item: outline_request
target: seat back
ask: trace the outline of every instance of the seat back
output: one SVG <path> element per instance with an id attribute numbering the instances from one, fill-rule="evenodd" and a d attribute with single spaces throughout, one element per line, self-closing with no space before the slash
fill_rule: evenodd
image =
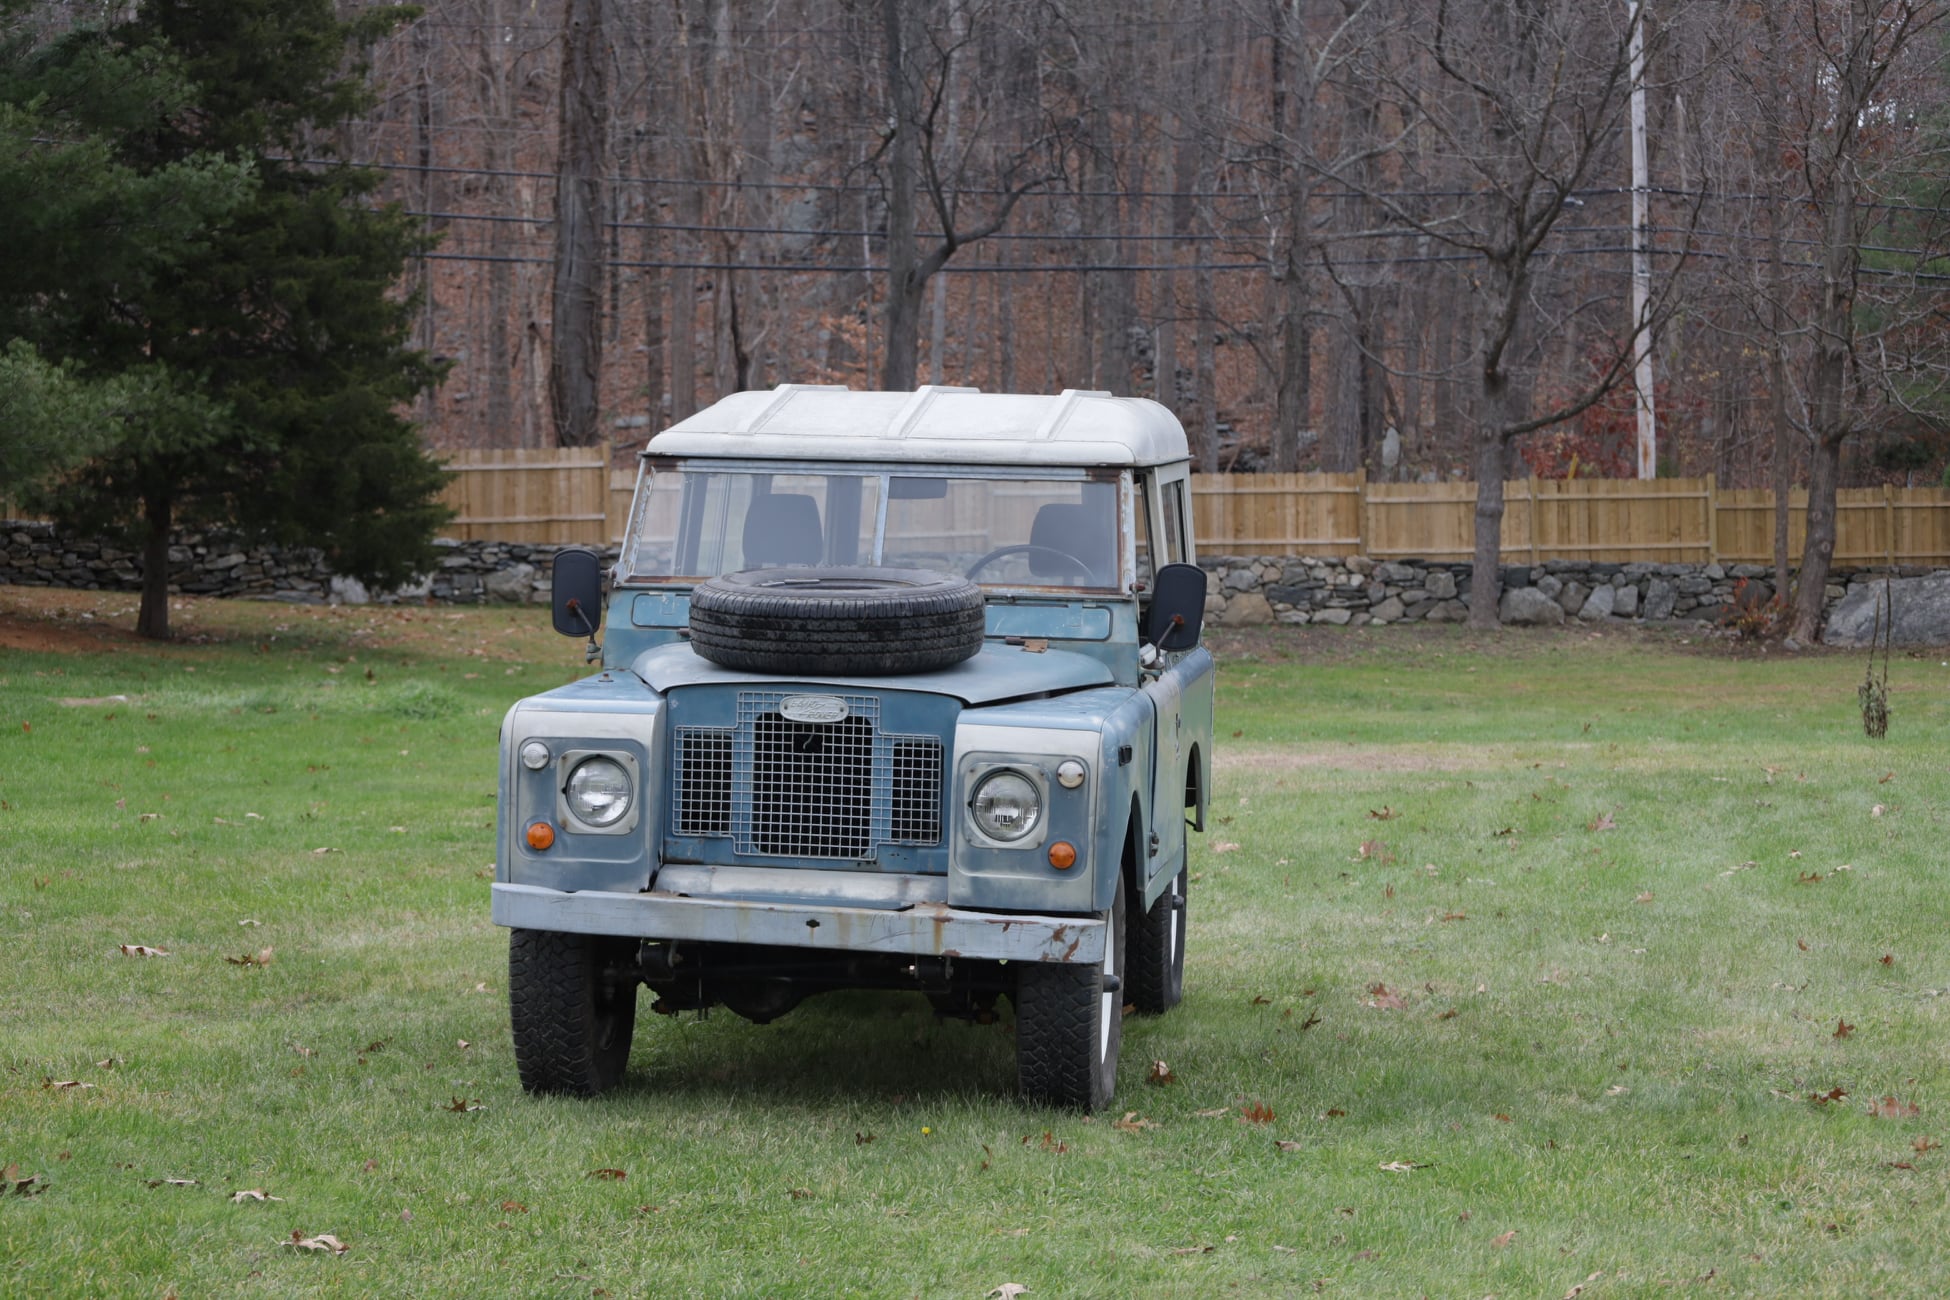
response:
<path id="1" fill-rule="evenodd" d="M 742 537 L 743 563 L 747 569 L 818 564 L 823 561 L 824 549 L 817 503 L 812 496 L 805 494 L 771 494 L 753 498 L 745 520 Z"/>
<path id="2" fill-rule="evenodd" d="M 1085 504 L 1050 504 L 1039 508 L 1032 522 L 1029 545 L 1047 549 L 1043 551 L 1031 550 L 1027 556 L 1031 576 L 1075 582 L 1080 578 L 1074 567 L 1046 551 L 1061 552 L 1081 562 L 1088 571 L 1084 585 L 1107 586 L 1115 569 L 1112 534 L 1095 511 Z"/>

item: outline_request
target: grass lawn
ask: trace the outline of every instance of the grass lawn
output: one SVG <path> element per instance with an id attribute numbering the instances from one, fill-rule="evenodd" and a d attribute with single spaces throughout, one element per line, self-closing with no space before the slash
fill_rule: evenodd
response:
<path id="1" fill-rule="evenodd" d="M 1942 1295 L 1950 1272 L 1949 944 L 1944 941 L 1950 668 L 1934 657 L 1895 659 L 1889 739 L 1867 740 L 1857 718 L 1858 656 L 1740 657 L 1668 636 L 1385 628 L 1222 636 L 1216 823 L 1195 844 L 1186 1002 L 1164 1018 L 1127 1021 L 1117 1112 L 1090 1120 L 1017 1103 L 1009 1027 L 936 1023 L 918 995 L 819 998 L 775 1025 L 642 1015 L 629 1086 L 594 1103 L 524 1097 L 505 1027 L 505 935 L 487 921 L 496 728 L 508 703 L 580 673 L 580 646 L 547 633 L 543 611 L 360 610 L 185 602 L 178 646 L 134 642 L 132 598 L 0 588 L 0 1168 L 0 1295 L 980 1296 L 1014 1282 L 1030 1296 L 1639 1296 L 1674 1288 L 1726 1295 Z M 290 1244 L 333 1235 L 344 1254 Z"/>

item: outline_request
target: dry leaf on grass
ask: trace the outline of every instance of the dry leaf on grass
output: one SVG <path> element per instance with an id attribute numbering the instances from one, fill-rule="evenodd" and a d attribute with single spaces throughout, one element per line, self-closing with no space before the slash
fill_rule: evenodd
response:
<path id="1" fill-rule="evenodd" d="M 198 1180 L 183 1178 L 160 1178 L 147 1181 L 146 1186 L 152 1189 L 164 1186 L 174 1186 L 183 1187 L 200 1185 Z"/>
<path id="2" fill-rule="evenodd" d="M 455 1095 L 443 1109 L 453 1113 L 468 1113 L 482 1110 L 486 1107 L 482 1101 L 463 1099 Z"/>
<path id="3" fill-rule="evenodd" d="M 263 1188 L 253 1188 L 234 1192 L 229 1199 L 231 1203 L 268 1202 L 282 1202 L 285 1198 L 268 1194 Z"/>
<path id="4" fill-rule="evenodd" d="M 1236 851 L 1242 846 L 1238 843 L 1224 840 L 1214 842 L 1211 846 L 1211 853 L 1226 853 Z"/>
<path id="5" fill-rule="evenodd" d="M 609 1181 L 624 1181 L 627 1177 L 626 1171 L 616 1168 L 599 1168 L 588 1171 L 584 1177 L 593 1179 Z"/>
<path id="6" fill-rule="evenodd" d="M 1168 1253 L 1175 1256 L 1195 1255 L 1214 1252 L 1217 1247 L 1210 1245 L 1196 1245 L 1171 1249 Z"/>
<path id="7" fill-rule="evenodd" d="M 34 1196 L 44 1192 L 49 1185 L 38 1175 L 21 1175 L 18 1164 L 10 1162 L 0 1169 L 0 1195 Z"/>
<path id="8" fill-rule="evenodd" d="M 1373 1009 L 1389 1010 L 1404 1009 L 1405 1003 L 1398 993 L 1391 990 L 1383 983 L 1376 983 L 1369 987 L 1370 1000 L 1364 1004 Z"/>
<path id="9" fill-rule="evenodd" d="M 1158 1085 L 1168 1085 L 1178 1082 L 1177 1078 L 1166 1062 L 1161 1059 L 1152 1061 L 1144 1079 L 1148 1083 Z"/>
<path id="10" fill-rule="evenodd" d="M 349 1250 L 349 1246 L 331 1234 L 321 1234 L 307 1238 L 302 1232 L 293 1231 L 291 1239 L 283 1244 L 297 1249 L 326 1252 L 336 1256 L 341 1256 Z"/>
<path id="11" fill-rule="evenodd" d="M 1393 1161 L 1381 1163 L 1378 1167 L 1381 1171 L 1389 1172 L 1405 1173 L 1427 1168 L 1433 1167 L 1432 1163 Z"/>
<path id="12" fill-rule="evenodd" d="M 1654 901 L 1654 894 L 1650 891 L 1643 891 L 1636 896 L 1634 902 L 1642 904 L 1649 903 Z"/>
<path id="13" fill-rule="evenodd" d="M 1605 812 L 1588 825 L 1588 829 L 1593 832 L 1606 831 L 1616 829 L 1616 824 L 1611 812 Z"/>
<path id="14" fill-rule="evenodd" d="M 987 1293 L 985 1300 L 1012 1300 L 1028 1292 L 1030 1288 L 1023 1284 L 1012 1282 L 1005 1282 Z"/>
<path id="15" fill-rule="evenodd" d="M 44 1090 L 81 1090 L 92 1089 L 98 1086 L 90 1082 L 75 1080 L 64 1080 L 44 1079 L 42 1086 Z"/>
<path id="16" fill-rule="evenodd" d="M 1274 1142 L 1276 1149 L 1282 1152 L 1297 1152 L 1304 1149 L 1302 1141 L 1281 1139 Z"/>
<path id="17" fill-rule="evenodd" d="M 1502 1249 L 1512 1245 L 1518 1234 L 1516 1230 L 1510 1230 L 1493 1238 L 1491 1244 L 1493 1248 Z"/>
<path id="18" fill-rule="evenodd" d="M 1903 1101 L 1891 1095 L 1871 1102 L 1867 1113 L 1873 1117 L 1898 1119 L 1916 1117 L 1919 1113 L 1919 1107 L 1914 1103 Z"/>
<path id="19" fill-rule="evenodd" d="M 1367 814 L 1369 818 L 1381 821 L 1391 820 L 1399 815 L 1393 808 L 1385 805 L 1380 809 L 1370 809 Z"/>
<path id="20" fill-rule="evenodd" d="M 1160 1127 L 1156 1122 L 1142 1117 L 1135 1111 L 1126 1111 L 1120 1120 L 1113 1121 L 1111 1126 L 1115 1129 L 1122 1131 L 1137 1132 L 1147 1129 L 1154 1129 Z"/>
<path id="21" fill-rule="evenodd" d="M 1254 1101 L 1241 1107 L 1241 1122 L 1255 1124 L 1271 1123 L 1276 1117 L 1272 1108 L 1259 1101 Z"/>
<path id="22" fill-rule="evenodd" d="M 1394 856 L 1385 843 L 1377 840 L 1367 840 L 1360 844 L 1357 851 L 1356 860 L 1373 861 L 1380 865 L 1387 865 L 1395 861 Z"/>
<path id="23" fill-rule="evenodd" d="M 169 951 L 140 944 L 120 944 L 118 949 L 123 955 L 135 957 L 165 957 L 170 955 Z"/>
<path id="24" fill-rule="evenodd" d="M 1843 1019 L 1838 1019 L 1837 1026 L 1833 1033 L 1833 1038 L 1844 1039 L 1850 1036 L 1855 1031 L 1856 1026 L 1847 1022 Z"/>
<path id="25" fill-rule="evenodd" d="M 252 967 L 266 967 L 271 964 L 274 951 L 272 947 L 264 947 L 254 954 L 246 953 L 236 956 L 226 956 L 225 961 L 229 964 Z"/>
<path id="26" fill-rule="evenodd" d="M 1195 1111 L 1196 1116 L 1202 1118 L 1214 1118 L 1224 1116 L 1230 1113 L 1230 1107 L 1220 1107 Z"/>

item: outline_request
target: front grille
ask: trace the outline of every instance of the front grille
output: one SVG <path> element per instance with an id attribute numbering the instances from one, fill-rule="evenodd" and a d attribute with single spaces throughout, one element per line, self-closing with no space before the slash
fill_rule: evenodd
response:
<path id="1" fill-rule="evenodd" d="M 737 852 L 773 856 L 850 860 L 872 859 L 876 845 L 938 846 L 942 836 L 943 743 L 934 737 L 890 735 L 880 729 L 880 701 L 873 696 L 845 695 L 847 717 L 831 722 L 797 722 L 779 711 L 786 692 L 747 691 L 738 696 L 736 725 L 728 728 L 680 726 L 674 736 L 673 832 L 682 836 L 731 836 Z"/>

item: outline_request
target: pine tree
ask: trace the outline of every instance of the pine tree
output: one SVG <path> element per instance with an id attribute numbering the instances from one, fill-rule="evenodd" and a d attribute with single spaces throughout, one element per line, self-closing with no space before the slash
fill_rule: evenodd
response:
<path id="1" fill-rule="evenodd" d="M 141 635 L 168 637 L 167 554 L 173 529 L 220 527 L 257 539 L 320 547 L 334 570 L 370 583 L 397 584 L 430 565 L 432 533 L 447 516 L 437 497 L 445 479 L 403 411 L 438 378 L 439 366 L 407 346 L 413 303 L 396 291 L 406 259 L 423 248 L 423 237 L 404 213 L 376 205 L 377 172 L 332 159 L 323 132 L 365 106 L 368 90 L 347 55 L 412 13 L 389 7 L 340 23 L 329 0 L 143 0 L 129 21 L 105 30 L 70 32 L 35 60 L 39 84 L 57 83 L 102 63 L 163 68 L 176 92 L 112 113 L 100 84 L 82 112 L 112 144 L 112 164 L 138 181 L 163 185 L 228 159 L 244 169 L 242 192 L 195 231 L 159 231 L 139 277 L 88 276 L 56 295 L 4 294 L 9 330 L 94 379 L 140 379 L 107 447 L 44 487 L 39 498 L 63 526 L 83 532 L 136 535 L 142 556 Z"/>

